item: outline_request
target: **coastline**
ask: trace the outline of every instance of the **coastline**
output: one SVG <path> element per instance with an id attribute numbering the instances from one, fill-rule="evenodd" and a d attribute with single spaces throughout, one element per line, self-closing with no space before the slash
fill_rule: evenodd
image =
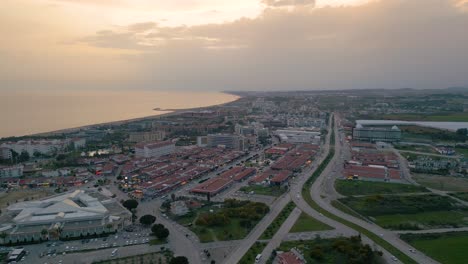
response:
<path id="1" fill-rule="evenodd" d="M 221 107 L 226 105 L 237 101 L 243 98 L 242 96 L 234 95 L 238 97 L 232 101 L 214 105 L 198 107 L 191 108 L 173 109 L 164 109 L 154 108 L 153 110 L 167 112 L 167 113 L 158 114 L 141 117 L 121 120 L 113 121 L 98 123 L 87 125 L 61 129 L 45 132 L 36 133 L 27 135 L 17 136 L 11 136 L 14 137 L 41 136 L 49 136 L 57 134 L 65 133 L 69 133 L 85 129 L 89 129 L 100 126 L 109 125 L 122 125 L 127 123 L 148 120 L 148 119 L 161 118 L 176 115 L 184 112 L 191 111 L 207 110 L 211 108 L 217 107 Z M 220 92 L 226 94 L 235 95 L 228 92 Z M 0 138 L 0 140 L 6 138 L 12 138 L 10 137 L 3 137 L 5 138 Z"/>

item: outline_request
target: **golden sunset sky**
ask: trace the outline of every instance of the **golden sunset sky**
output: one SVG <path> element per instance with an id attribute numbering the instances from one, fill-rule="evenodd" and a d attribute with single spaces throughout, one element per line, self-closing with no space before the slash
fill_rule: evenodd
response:
<path id="1" fill-rule="evenodd" d="M 376 88 L 443 88 L 451 86 L 468 86 L 468 5 L 466 0 L 227 0 L 2 0 L 0 6 L 0 61 L 0 89 L 81 89 L 136 88 L 160 90 L 176 89 L 185 90 L 266 90 Z"/>

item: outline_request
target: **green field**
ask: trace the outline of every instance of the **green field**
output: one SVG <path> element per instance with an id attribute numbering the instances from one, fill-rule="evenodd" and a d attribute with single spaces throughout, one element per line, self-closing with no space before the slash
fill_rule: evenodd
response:
<path id="1" fill-rule="evenodd" d="M 390 183 L 381 182 L 363 181 L 337 180 L 335 183 L 335 189 L 341 194 L 346 196 L 359 195 L 382 194 L 408 193 L 427 192 L 429 191 L 426 188 L 408 184 Z"/>
<path id="2" fill-rule="evenodd" d="M 425 115 L 423 114 L 391 114 L 385 115 L 384 114 L 383 119 L 401 120 L 408 121 L 438 121 L 447 122 L 451 121 L 456 122 L 468 122 L 468 113 L 464 112 L 460 112 L 462 113 L 445 113 Z"/>
<path id="3" fill-rule="evenodd" d="M 356 236 L 348 238 L 342 237 L 331 239 L 322 239 L 318 236 L 316 239 L 303 241 L 292 241 L 282 242 L 278 250 L 285 252 L 295 248 L 302 252 L 305 259 L 308 264 L 321 263 L 360 263 L 373 264 L 381 263 L 380 253 L 373 251 L 369 245 L 362 245 L 360 237 Z"/>
<path id="4" fill-rule="evenodd" d="M 294 209 L 296 206 L 293 202 L 289 202 L 282 210 L 279 214 L 274 220 L 268 227 L 261 236 L 260 239 L 270 239 L 275 235 L 278 230 Z"/>
<path id="5" fill-rule="evenodd" d="M 438 153 L 433 147 L 425 145 L 394 145 L 395 148 L 399 150 L 410 151 L 421 152 L 425 153 L 429 153 L 438 154 Z"/>
<path id="6" fill-rule="evenodd" d="M 401 235 L 401 238 L 406 241 L 417 249 L 423 252 L 430 257 L 444 264 L 463 264 L 467 263 L 468 255 L 468 232 L 451 232 L 453 233 L 430 234 L 407 234 Z"/>
<path id="7" fill-rule="evenodd" d="M 294 233 L 301 232 L 318 231 L 329 230 L 333 229 L 333 228 L 323 223 L 303 212 L 302 212 L 300 216 L 297 220 L 294 225 L 289 232 Z"/>
<path id="8" fill-rule="evenodd" d="M 397 196 L 386 196 L 376 195 L 364 197 L 351 197 L 340 199 L 340 201 L 362 215 L 366 216 L 380 225 L 385 228 L 402 230 L 411 229 L 419 229 L 453 227 L 468 226 L 468 208 L 458 205 L 454 200 L 448 197 L 429 194 L 427 195 Z"/>
<path id="9" fill-rule="evenodd" d="M 456 153 L 460 155 L 460 154 L 464 156 L 465 158 L 468 157 L 468 148 L 455 147 L 455 149 Z"/>
<path id="10" fill-rule="evenodd" d="M 256 256 L 262 252 L 265 247 L 266 247 L 267 243 L 263 242 L 258 242 L 257 240 L 252 246 L 246 253 L 242 258 L 239 263 L 242 264 L 250 264 L 255 262 L 255 260 Z"/>
<path id="11" fill-rule="evenodd" d="M 439 190 L 446 191 L 464 192 L 468 191 L 468 178 L 456 177 L 436 175 L 426 174 L 419 174 L 413 173 L 412 176 L 413 179 L 420 184 L 426 187 Z"/>
<path id="12" fill-rule="evenodd" d="M 197 235 L 201 242 L 223 241 L 230 240 L 235 240 L 244 238 L 263 217 L 269 209 L 265 204 L 246 201 L 241 201 L 228 199 L 223 203 L 216 203 L 205 206 L 183 217 L 170 216 L 173 220 L 182 225 L 186 226 Z M 226 201 L 236 201 L 234 205 L 227 206 Z"/>
<path id="13" fill-rule="evenodd" d="M 454 193 L 450 194 L 450 195 L 462 200 L 467 201 L 468 203 L 468 192 L 460 192 L 458 193 Z"/>
<path id="14" fill-rule="evenodd" d="M 287 189 L 276 186 L 263 186 L 253 185 L 251 186 L 245 186 L 241 188 L 240 187 L 240 191 L 247 193 L 254 192 L 254 194 L 265 195 L 271 196 L 278 197 L 285 193 Z"/>

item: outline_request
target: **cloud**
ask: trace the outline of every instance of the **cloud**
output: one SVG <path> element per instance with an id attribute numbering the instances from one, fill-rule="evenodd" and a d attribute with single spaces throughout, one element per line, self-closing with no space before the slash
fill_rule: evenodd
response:
<path id="1" fill-rule="evenodd" d="M 139 32 L 143 32 L 154 28 L 158 25 L 156 23 L 152 22 L 146 22 L 142 23 L 138 23 L 134 24 L 128 26 L 128 30 L 130 31 Z"/>
<path id="2" fill-rule="evenodd" d="M 452 86 L 468 86 L 468 12 L 464 11 L 462 1 L 434 0 L 382 0 L 359 6 L 313 8 L 307 5 L 297 5 L 293 8 L 266 8 L 258 18 L 243 18 L 232 22 L 194 26 L 170 27 L 151 22 L 110 27 L 74 41 L 73 45 L 115 54 L 114 60 L 102 59 L 100 63 L 106 63 L 117 72 L 115 65 L 131 65 L 132 73 L 131 78 L 121 79 L 115 85 L 138 88 L 166 90 L 170 89 L 191 90 L 287 90 L 310 89 L 391 88 L 411 87 L 416 88 L 442 88 Z M 102 72 L 107 70 L 105 66 L 100 66 Z M 55 69 L 61 68 L 54 64 Z"/>
<path id="3" fill-rule="evenodd" d="M 313 5 L 315 4 L 315 0 L 262 0 L 262 4 L 263 3 L 268 6 L 276 7 L 287 6 L 292 6 L 309 5 Z"/>

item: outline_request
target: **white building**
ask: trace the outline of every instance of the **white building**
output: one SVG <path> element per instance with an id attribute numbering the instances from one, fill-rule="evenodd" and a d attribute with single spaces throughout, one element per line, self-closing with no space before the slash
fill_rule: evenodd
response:
<path id="1" fill-rule="evenodd" d="M 112 232 L 122 228 L 126 225 L 131 223 L 131 213 L 120 205 L 120 203 L 113 199 L 104 198 L 99 192 L 90 192 L 82 190 L 77 190 L 67 193 L 49 197 L 43 200 L 22 202 L 11 205 L 7 208 L 4 219 L 9 218 L 8 224 L 4 222 L 0 228 L 1 232 L 7 233 L 4 243 L 19 243 L 58 239 L 94 235 Z M 103 197 L 99 199 L 96 197 Z"/>
<path id="2" fill-rule="evenodd" d="M 240 135 L 226 134 L 209 134 L 207 137 L 207 146 L 210 147 L 223 147 L 231 149 L 240 150 L 244 150 L 245 146 L 245 139 L 244 137 Z"/>
<path id="3" fill-rule="evenodd" d="M 21 165 L 19 166 L 0 166 L 0 178 L 4 178 L 19 177 L 23 176 L 23 168 L 25 168 Z"/>
<path id="4" fill-rule="evenodd" d="M 274 133 L 280 138 L 281 142 L 296 143 L 314 143 L 316 144 L 320 142 L 320 132 L 311 131 L 299 130 L 278 130 Z"/>
<path id="5" fill-rule="evenodd" d="M 149 142 L 160 141 L 164 139 L 165 137 L 166 136 L 164 131 L 151 131 L 147 132 L 136 132 L 130 133 L 129 137 L 129 141 L 132 142 L 140 143 L 141 142 Z"/>
<path id="6" fill-rule="evenodd" d="M 4 147 L 0 147 L 0 159 L 7 160 L 13 159 L 12 158 L 12 152 L 10 148 Z"/>
<path id="7" fill-rule="evenodd" d="M 136 145 L 135 150 L 135 155 L 138 157 L 143 157 L 147 158 L 152 157 L 157 157 L 170 154 L 175 152 L 175 143 L 174 143 L 170 141 L 159 141 L 161 142 L 140 143 Z"/>

